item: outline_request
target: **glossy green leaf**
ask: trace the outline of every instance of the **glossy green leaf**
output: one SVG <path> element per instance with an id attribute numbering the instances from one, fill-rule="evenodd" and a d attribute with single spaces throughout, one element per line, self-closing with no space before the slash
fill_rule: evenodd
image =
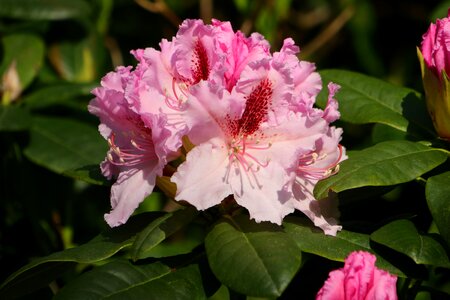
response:
<path id="1" fill-rule="evenodd" d="M 0 287 L 0 299 L 10 299 L 13 295 L 17 297 L 41 288 L 60 276 L 65 271 L 77 263 L 94 263 L 109 258 L 121 250 L 132 245 L 134 241 L 136 233 L 140 231 L 147 223 L 162 216 L 162 213 L 153 212 L 138 215 L 130 219 L 126 224 L 119 227 L 107 230 L 87 243 L 77 247 L 54 253 L 48 256 L 37 259 L 23 267 L 11 275 Z"/>
<path id="2" fill-rule="evenodd" d="M 39 89 L 28 95 L 23 98 L 22 101 L 26 107 L 32 110 L 40 109 L 48 107 L 54 105 L 64 105 L 71 106 L 75 105 L 74 100 L 80 97 L 85 96 L 94 97 L 90 95 L 91 90 L 97 85 L 91 84 L 56 84 L 58 85 L 53 85 Z"/>
<path id="3" fill-rule="evenodd" d="M 20 107 L 14 105 L 10 105 L 6 106 L 0 105 L 0 131 L 16 131 L 25 130 L 29 128 L 31 124 L 31 116 L 27 111 Z"/>
<path id="4" fill-rule="evenodd" d="M 44 56 L 44 43 L 40 37 L 30 34 L 12 34 L 2 38 L 3 54 L 3 58 L 0 67 L 0 74 L 4 75 L 4 74 L 11 66 L 16 69 L 19 80 L 19 85 L 20 91 L 23 91 L 32 81 L 43 64 Z"/>
<path id="5" fill-rule="evenodd" d="M 208 260 L 212 271 L 221 282 L 237 292 L 251 296 L 268 297 L 275 297 L 280 296 L 300 267 L 301 259 L 301 253 L 293 240 L 278 226 L 268 223 L 262 223 L 258 224 L 249 220 L 247 216 L 241 215 L 234 218 L 228 217 L 220 220 L 212 229 L 206 238 L 205 243 Z"/>
<path id="6" fill-rule="evenodd" d="M 424 102 L 416 91 L 406 88 L 397 86 L 369 76 L 349 71 L 341 70 L 325 70 L 320 72 L 323 82 L 334 82 L 342 86 L 336 97 L 339 103 L 339 110 L 341 114 L 341 119 L 348 122 L 358 124 L 375 123 L 379 123 L 387 125 L 404 132 L 417 131 L 430 135 L 434 132 Z M 320 95 L 317 103 L 322 107 L 326 106 L 327 92 L 325 88 Z"/>
<path id="7" fill-rule="evenodd" d="M 60 291 L 54 299 L 166 299 L 206 299 L 202 286 L 200 273 L 196 265 L 191 265 L 177 269 L 173 269 L 159 262 L 141 265 L 134 265 L 127 261 L 123 260 L 117 260 L 86 273 L 74 280 Z"/>
<path id="8" fill-rule="evenodd" d="M 82 0 L 7 0 L 2 0 L 0 4 L 0 16 L 4 17 L 13 18 L 37 20 L 61 20 L 70 18 L 85 17 L 90 14 L 90 6 L 86 1 Z"/>
<path id="9" fill-rule="evenodd" d="M 24 152 L 27 157 L 34 162 L 55 172 L 70 176 L 96 184 L 103 184 L 107 181 L 99 174 L 99 163 L 104 159 L 107 148 L 107 144 L 102 138 L 95 127 L 78 121 L 67 119 L 44 117 L 34 117 L 30 133 L 30 143 Z"/>
<path id="10" fill-rule="evenodd" d="M 449 201 L 450 189 L 450 172 L 447 172 L 431 177 L 427 180 L 426 189 L 426 195 L 428 206 L 435 222 L 438 228 L 440 233 L 449 246 L 450 244 L 450 205 Z"/>
<path id="11" fill-rule="evenodd" d="M 382 227 L 370 235 L 371 240 L 400 252 L 408 256 L 418 264 L 424 264 L 450 268 L 450 262 L 445 250 L 437 241 L 428 236 L 419 234 L 411 221 L 407 220 L 397 220 Z"/>
<path id="12" fill-rule="evenodd" d="M 131 249 L 131 258 L 136 261 L 137 260 L 145 257 L 148 252 L 167 238 L 187 224 L 197 215 L 197 210 L 192 207 L 186 207 L 175 212 L 166 214 L 150 223 L 145 229 L 138 234 Z"/>
<path id="13" fill-rule="evenodd" d="M 297 244 L 301 251 L 314 254 L 334 261 L 344 262 L 345 258 L 353 251 L 357 251 L 361 250 L 370 252 L 375 254 L 371 248 L 369 235 L 343 230 L 338 232 L 336 236 L 325 235 L 322 230 L 311 225 L 311 223 L 299 218 L 287 217 L 283 224 L 286 232 L 290 235 Z M 384 259 L 378 255 L 377 256 L 376 265 L 379 267 L 399 276 L 405 277 L 404 273 Z"/>
<path id="14" fill-rule="evenodd" d="M 385 186 L 394 185 L 410 181 L 431 170 L 442 163 L 447 159 L 447 155 L 441 151 L 427 147 L 421 144 L 407 141 L 387 141 L 360 151 L 349 152 L 349 159 L 341 163 L 339 172 L 335 175 L 319 182 L 316 186 L 314 192 L 317 199 L 326 197 L 330 189 L 336 192 L 367 186 Z"/>

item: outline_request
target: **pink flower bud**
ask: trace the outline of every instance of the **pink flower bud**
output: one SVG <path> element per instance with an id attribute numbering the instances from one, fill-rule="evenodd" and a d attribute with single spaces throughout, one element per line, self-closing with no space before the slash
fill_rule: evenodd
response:
<path id="1" fill-rule="evenodd" d="M 438 19 L 435 24 L 431 24 L 428 30 L 424 35 L 420 49 L 418 51 L 418 55 L 421 65 L 423 84 L 426 97 L 427 107 L 436 130 L 439 136 L 444 139 L 450 140 L 450 87 L 449 83 L 450 67 L 450 9 L 448 18 Z"/>
<path id="2" fill-rule="evenodd" d="M 329 277 L 324 284 L 316 296 L 316 300 L 374 300 L 378 299 L 389 300 L 397 299 L 396 288 L 397 277 L 383 270 L 378 269 L 375 265 L 376 257 L 368 252 L 360 251 L 354 251 L 346 258 L 344 268 L 330 272 Z"/>

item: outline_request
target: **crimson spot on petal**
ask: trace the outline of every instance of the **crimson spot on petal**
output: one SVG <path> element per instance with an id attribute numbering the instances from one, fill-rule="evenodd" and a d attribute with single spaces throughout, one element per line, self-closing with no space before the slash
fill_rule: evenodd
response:
<path id="1" fill-rule="evenodd" d="M 253 134 L 254 132 L 258 130 L 261 123 L 267 120 L 267 115 L 273 91 L 272 84 L 270 80 L 266 78 L 259 83 L 246 98 L 246 105 L 245 109 L 241 118 L 238 122 L 239 134 L 246 136 Z"/>
<path id="2" fill-rule="evenodd" d="M 192 63 L 192 74 L 193 84 L 197 83 L 201 80 L 207 80 L 209 76 L 210 71 L 210 67 L 207 52 L 203 44 L 199 39 L 195 43 L 193 51 L 193 56 L 191 61 Z"/>

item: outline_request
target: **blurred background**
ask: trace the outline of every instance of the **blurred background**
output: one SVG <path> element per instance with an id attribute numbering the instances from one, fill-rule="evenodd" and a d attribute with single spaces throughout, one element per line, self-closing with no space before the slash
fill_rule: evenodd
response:
<path id="1" fill-rule="evenodd" d="M 416 50 L 431 21 L 446 16 L 450 1 L 388 0 L 232 0 L 224 1 L 202 0 L 50 0 L 0 0 L 0 64 L 2 108 L 0 112 L 0 154 L 1 164 L 0 193 L 0 281 L 32 259 L 88 241 L 106 227 L 102 214 L 109 211 L 109 185 L 101 178 L 92 184 L 69 177 L 54 163 L 46 163 L 53 157 L 43 157 L 48 149 L 44 144 L 39 144 L 39 136 L 27 130 L 31 117 L 56 116 L 79 121 L 93 129 L 98 125 L 98 120 L 87 113 L 86 106 L 91 98 L 90 91 L 98 85 L 101 77 L 119 65 L 135 65 L 129 50 L 150 47 L 157 47 L 162 38 L 171 39 L 184 18 L 199 18 L 209 23 L 212 18 L 231 22 L 234 29 L 249 34 L 257 30 L 271 42 L 273 52 L 278 50 L 284 38 L 292 37 L 301 49 L 300 58 L 316 63 L 318 70 L 333 68 L 347 69 L 371 75 L 399 85 L 404 85 L 422 92 L 419 64 L 416 55 Z M 339 124 L 345 131 L 343 145 L 355 147 L 367 143 L 370 126 Z M 161 194 L 155 192 L 153 201 L 146 201 L 139 210 L 158 209 L 164 200 Z M 98 136 L 101 146 L 95 161 L 100 161 L 105 155 L 106 143 Z M 81 150 L 90 145 L 79 143 L 73 146 Z M 16 112 L 7 111 L 6 107 L 18 107 Z M 72 132 L 69 125 L 66 135 L 69 140 Z M 15 80 L 17 76 L 21 79 L 18 86 Z"/>

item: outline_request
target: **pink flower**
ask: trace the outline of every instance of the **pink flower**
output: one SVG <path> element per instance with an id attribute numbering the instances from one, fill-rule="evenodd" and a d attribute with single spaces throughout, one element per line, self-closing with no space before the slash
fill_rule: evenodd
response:
<path id="1" fill-rule="evenodd" d="M 442 78 L 442 72 L 445 72 L 448 77 L 450 74 L 450 10 L 447 18 L 438 19 L 435 24 L 431 23 L 427 32 L 423 36 L 423 40 L 421 46 L 421 50 L 426 66 L 434 72 L 436 76 Z"/>
<path id="2" fill-rule="evenodd" d="M 392 300 L 397 299 L 396 288 L 397 277 L 383 270 L 378 269 L 375 265 L 376 257 L 368 252 L 360 251 L 354 251 L 346 258 L 344 268 L 330 272 L 329 277 L 316 296 L 316 300 Z"/>
<path id="3" fill-rule="evenodd" d="M 190 116 L 188 123 L 192 124 L 192 130 L 188 133 L 189 139 L 197 146 L 188 153 L 186 162 L 179 166 L 171 181 L 177 184 L 176 200 L 185 200 L 202 210 L 217 204 L 229 195 L 233 195 L 236 202 L 247 209 L 251 217 L 258 222 L 265 221 L 281 224 L 283 217 L 297 208 L 305 211 L 309 210 L 298 202 L 306 201 L 310 204 L 313 199 L 312 189 L 318 180 L 328 176 L 328 168 L 334 168 L 343 158 L 341 147 L 337 145 L 342 131 L 330 129 L 329 120 L 335 119 L 333 108 L 329 108 L 330 112 L 318 110 L 304 103 L 304 112 L 297 108 L 302 98 L 302 93 L 308 94 L 308 101 L 319 91 L 305 83 L 304 88 L 297 88 L 310 76 L 302 73 L 302 67 L 295 55 L 298 49 L 289 38 L 279 53 L 275 53 L 273 57 L 263 52 L 258 59 L 250 62 L 242 71 L 239 78 L 231 91 L 203 82 L 191 90 L 191 96 L 188 101 L 186 115 Z M 305 182 L 310 195 L 306 200 L 295 198 L 299 193 L 293 191 L 294 182 L 292 178 L 308 172 L 312 167 L 300 169 L 299 165 L 306 163 L 305 157 L 313 157 L 317 151 L 323 156 L 316 162 L 322 173 L 314 170 L 314 178 Z M 331 229 L 326 228 L 326 233 L 335 234 L 340 227 L 334 227 L 323 220 Z M 331 153 L 326 160 L 321 158 Z M 314 210 L 314 214 L 320 214 L 319 210 Z M 313 72 L 311 68 L 303 73 Z M 298 179 L 296 185 L 302 184 Z"/>
<path id="4" fill-rule="evenodd" d="M 118 177 L 111 189 L 111 201 L 112 211 L 105 215 L 106 222 L 112 227 L 124 224 L 143 199 L 152 192 L 155 185 L 156 175 L 162 175 L 162 170 L 165 164 L 168 151 L 164 146 L 169 133 L 164 127 L 165 119 L 161 116 L 146 114 L 137 114 L 129 105 L 124 96 L 124 88 L 130 75 L 130 68 L 119 67 L 116 71 L 108 74 L 102 79 L 101 86 L 92 91 L 96 97 L 89 104 L 89 111 L 100 118 L 99 130 L 103 137 L 107 139 L 110 147 L 105 160 L 101 165 L 102 172 L 107 178 Z"/>
<path id="5" fill-rule="evenodd" d="M 181 25 L 177 34 L 171 41 L 162 40 L 159 50 L 150 48 L 131 51 L 139 63 L 135 69 L 121 67 L 104 77 L 101 86 L 94 90 L 95 98 L 89 106 L 90 112 L 100 117 L 100 133 L 108 140 L 110 147 L 107 158 L 102 164 L 103 175 L 118 178 L 111 191 L 112 212 L 104 216 L 111 227 L 123 224 L 147 195 L 153 191 L 157 176 L 161 176 L 168 163 L 180 157 L 176 165 L 169 165 L 166 170 L 175 171 L 171 179 L 177 187 L 175 200 L 184 200 L 202 210 L 218 204 L 231 194 L 238 204 L 246 208 L 253 219 L 281 224 L 283 217 L 297 209 L 303 212 L 326 233 L 335 235 L 340 228 L 333 217 L 326 212 L 312 194 L 316 182 L 336 172 L 340 161 L 346 158 L 345 151 L 339 144 L 342 131 L 328 125 L 339 117 L 334 95 L 339 87 L 329 84 L 329 100 L 325 111 L 314 107 L 315 99 L 321 88 L 322 82 L 312 63 L 299 61 L 297 57 L 299 50 L 292 39 L 286 39 L 280 51 L 271 55 L 268 42 L 259 34 L 255 33 L 246 38 L 241 32 L 234 32 L 229 22 L 212 21 L 212 25 L 206 25 L 200 20 L 186 20 Z"/>
<path id="6" fill-rule="evenodd" d="M 424 35 L 420 50 L 418 50 L 418 54 L 421 65 L 423 84 L 426 96 L 427 107 L 435 128 L 439 136 L 444 139 L 450 140 L 450 90 L 449 86 L 450 64 L 450 9 L 448 18 L 438 19 L 435 24 L 431 24 L 428 30 Z"/>

